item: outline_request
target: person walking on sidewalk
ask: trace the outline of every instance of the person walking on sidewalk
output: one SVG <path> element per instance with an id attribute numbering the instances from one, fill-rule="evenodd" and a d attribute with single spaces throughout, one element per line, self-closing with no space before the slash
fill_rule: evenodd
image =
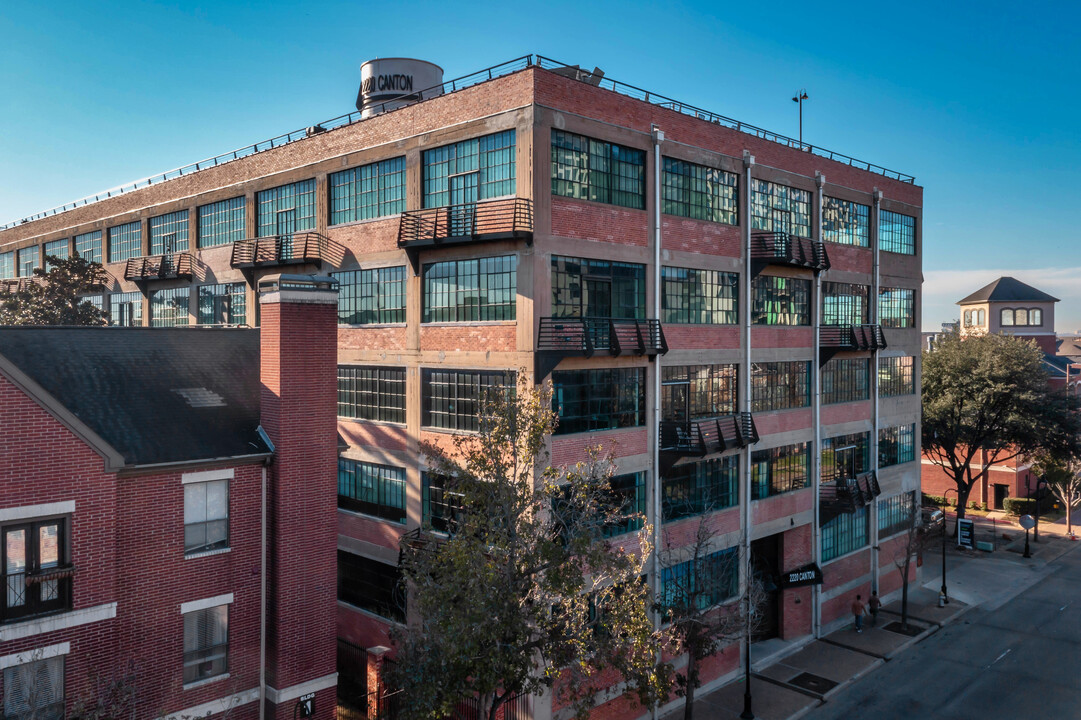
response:
<path id="1" fill-rule="evenodd" d="M 854 617 L 855 623 L 855 629 L 857 633 L 862 633 L 862 620 L 865 609 L 865 605 L 862 600 L 860 594 L 857 595 L 851 606 L 851 611 Z"/>
<path id="2" fill-rule="evenodd" d="M 872 591 L 872 595 L 868 603 L 868 607 L 871 618 L 871 626 L 876 628 L 877 622 L 877 616 L 881 606 L 881 601 L 876 591 Z"/>

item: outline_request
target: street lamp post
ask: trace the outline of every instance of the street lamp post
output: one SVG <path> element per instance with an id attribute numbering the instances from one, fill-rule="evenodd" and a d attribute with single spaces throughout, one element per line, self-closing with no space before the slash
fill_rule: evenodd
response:
<path id="1" fill-rule="evenodd" d="M 947 530 L 945 512 L 943 512 L 942 545 L 941 543 L 942 577 L 941 593 L 944 604 L 948 604 L 949 600 L 947 587 L 946 572 L 946 540 Z M 947 498 L 950 491 L 956 492 L 956 488 L 947 488 L 944 493 L 943 500 Z"/>
<path id="2" fill-rule="evenodd" d="M 799 104 L 799 141 L 802 147 L 803 142 L 802 139 L 802 105 L 803 101 L 809 99 L 809 97 L 805 89 L 802 89 L 791 99 Z"/>

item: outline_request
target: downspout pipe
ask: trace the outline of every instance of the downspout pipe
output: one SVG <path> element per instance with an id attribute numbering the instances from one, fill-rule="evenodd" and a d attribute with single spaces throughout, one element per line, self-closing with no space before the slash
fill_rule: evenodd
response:
<path id="1" fill-rule="evenodd" d="M 743 155 L 744 172 L 743 177 L 743 257 L 744 261 L 742 295 L 743 327 L 743 364 L 740 405 L 743 412 L 750 413 L 752 408 L 752 278 L 751 192 L 752 172 L 756 159 L 745 149 Z M 752 515 L 751 510 L 752 484 L 751 451 L 749 445 L 741 450 L 741 460 L 743 472 L 743 514 L 742 521 L 744 532 L 742 586 L 746 597 L 744 611 L 750 613 L 750 599 L 747 590 L 752 577 L 751 553 L 752 541 Z M 751 640 L 748 620 L 746 626 L 744 661 L 747 686 L 745 693 L 745 713 L 750 711 L 750 699 L 749 678 L 751 662 L 750 651 Z"/>
<path id="2" fill-rule="evenodd" d="M 260 649 L 259 672 L 259 720 L 265 720 L 266 683 L 267 607 L 267 539 L 268 491 L 268 460 L 262 465 L 261 512 L 260 567 Z"/>
<path id="3" fill-rule="evenodd" d="M 821 374 L 820 360 L 822 311 L 823 307 L 821 271 L 816 269 L 814 273 L 815 280 L 814 301 L 812 306 L 814 330 L 813 341 L 812 373 L 813 423 L 813 468 L 812 466 L 814 507 L 813 528 L 813 557 L 815 564 L 821 567 L 821 510 L 820 506 L 821 490 L 821 463 L 822 443 L 821 418 Z M 822 225 L 823 191 L 826 177 L 820 172 L 816 172 L 816 220 L 814 226 L 814 242 L 822 242 Z M 821 637 L 821 618 L 822 610 L 821 585 L 815 584 L 813 588 L 812 614 L 813 618 L 813 637 Z"/>
<path id="4" fill-rule="evenodd" d="M 651 430 L 653 478 L 651 508 L 652 512 L 653 544 L 652 570 L 654 598 L 660 598 L 661 569 L 659 560 L 662 517 L 661 509 L 660 442 L 659 426 L 661 414 L 661 356 L 655 356 L 653 367 L 653 401 Z M 662 161 L 661 146 L 665 138 L 664 132 L 656 125 L 651 125 L 651 132 L 654 152 L 653 213 L 653 317 L 659 321 L 661 317 L 661 296 L 662 194 Z M 661 620 L 660 613 L 656 613 L 654 618 L 655 626 L 659 628 Z M 657 718 L 657 707 L 654 703 L 651 708 L 651 717 Z"/>
<path id="5" fill-rule="evenodd" d="M 879 313 L 878 302 L 880 283 L 880 245 L 879 241 L 882 192 L 877 187 L 873 189 L 873 208 L 872 212 L 870 238 L 873 262 L 872 283 L 868 305 L 869 322 L 874 325 L 879 324 Z M 879 416 L 880 412 L 878 363 L 880 350 L 876 346 L 872 353 L 870 370 L 872 379 L 872 414 L 871 461 L 876 477 L 879 470 Z M 880 500 L 876 496 L 872 503 L 869 523 L 871 527 L 870 534 L 874 551 L 871 555 L 872 561 L 872 589 L 877 592 L 879 583 L 880 566 L 877 512 Z"/>

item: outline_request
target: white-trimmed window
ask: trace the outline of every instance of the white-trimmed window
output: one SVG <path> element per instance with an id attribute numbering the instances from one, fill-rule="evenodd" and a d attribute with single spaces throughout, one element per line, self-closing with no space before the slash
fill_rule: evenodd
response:
<path id="1" fill-rule="evenodd" d="M 200 480 L 201 473 L 193 473 L 184 477 L 184 522 L 185 554 L 193 554 L 222 549 L 229 547 L 229 477 L 213 476 Z"/>
<path id="2" fill-rule="evenodd" d="M 26 653 L 26 660 L 3 668 L 3 717 L 7 720 L 61 720 L 64 716 L 65 705 L 64 694 L 64 654 L 34 660 L 35 653 Z"/>
<path id="3" fill-rule="evenodd" d="M 183 681 L 185 685 L 228 673 L 228 626 L 229 604 L 221 604 L 209 607 L 195 609 L 183 614 L 184 640 Z"/>

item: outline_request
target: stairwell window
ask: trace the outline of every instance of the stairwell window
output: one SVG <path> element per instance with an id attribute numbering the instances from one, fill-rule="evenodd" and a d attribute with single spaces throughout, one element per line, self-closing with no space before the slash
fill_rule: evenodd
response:
<path id="1" fill-rule="evenodd" d="M 780 325 L 801 326 L 810 325 L 811 315 L 810 297 L 811 293 L 811 280 L 786 277 L 761 275 L 754 279 L 752 285 L 752 322 L 757 325 Z"/>
<path id="2" fill-rule="evenodd" d="M 645 208 L 645 152 L 615 144 L 557 130 L 551 130 L 551 174 L 553 195 L 587 200 L 638 209 Z"/>
<path id="3" fill-rule="evenodd" d="M 141 236 L 141 223 L 136 221 L 108 229 L 108 262 L 118 262 L 142 255 Z"/>
<path id="4" fill-rule="evenodd" d="M 830 282 L 824 282 L 822 288 L 823 297 L 822 301 L 823 305 L 822 325 L 855 325 L 866 324 L 868 320 L 869 302 L 869 286 L 857 284 Z"/>
<path id="5" fill-rule="evenodd" d="M 398 157 L 331 174 L 328 180 L 330 195 L 330 226 L 397 214 L 405 210 L 405 157 Z"/>
<path id="6" fill-rule="evenodd" d="M 867 545 L 869 541 L 869 530 L 868 523 L 869 517 L 868 508 L 864 506 L 851 513 L 841 513 L 821 526 L 822 561 L 826 562 L 854 551 Z"/>
<path id="7" fill-rule="evenodd" d="M 246 198 L 241 196 L 197 207 L 197 243 L 200 248 L 220 246 L 244 239 L 246 234 Z"/>
<path id="8" fill-rule="evenodd" d="M 712 270 L 704 270 L 663 266 L 662 271 L 662 302 L 663 322 L 670 323 L 733 325 L 738 324 L 738 274 Z"/>
<path id="9" fill-rule="evenodd" d="M 915 217 L 909 216 L 886 210 L 880 210 L 880 230 L 879 241 L 880 251 L 911 255 L 915 255 Z"/>
<path id="10" fill-rule="evenodd" d="M 189 214 L 187 210 L 185 210 L 151 218 L 149 222 L 150 244 L 150 255 L 157 255 L 187 251 L 189 246 L 188 237 Z"/>
<path id="11" fill-rule="evenodd" d="M 184 486 L 184 537 L 185 553 L 189 555 L 222 549 L 229 546 L 229 479 L 218 479 L 204 482 L 187 482 Z"/>
<path id="12" fill-rule="evenodd" d="M 338 272 L 330 274 L 339 281 L 338 310 L 338 324 L 355 325 L 404 323 L 406 319 L 405 278 L 405 266 L 388 267 Z"/>
<path id="13" fill-rule="evenodd" d="M 738 174 L 664 156 L 663 193 L 664 213 L 695 219 L 734 225 L 738 224 L 739 195 L 738 190 Z"/>
<path id="14" fill-rule="evenodd" d="M 288 237 L 295 233 L 314 230 L 316 226 L 316 180 L 312 179 L 285 185 L 258 192 L 256 196 L 256 216 L 257 236 L 262 237 L 279 236 Z"/>
<path id="15" fill-rule="evenodd" d="M 423 170 L 423 207 L 428 208 L 463 205 L 515 194 L 516 134 L 515 129 L 501 132 L 424 151 L 422 160 Z"/>
<path id="16" fill-rule="evenodd" d="M 822 214 L 823 230 L 823 240 L 840 244 L 851 245 L 865 248 L 869 247 L 869 223 L 870 207 L 855 202 L 824 196 Z"/>
<path id="17" fill-rule="evenodd" d="M 751 178 L 751 213 L 752 229 L 774 232 L 783 232 L 802 237 L 811 237 L 811 192 L 780 184 Z"/>
<path id="18" fill-rule="evenodd" d="M 440 322 L 505 321 L 516 319 L 516 303 L 517 255 L 442 262 L 423 265 L 423 323 Z"/>

